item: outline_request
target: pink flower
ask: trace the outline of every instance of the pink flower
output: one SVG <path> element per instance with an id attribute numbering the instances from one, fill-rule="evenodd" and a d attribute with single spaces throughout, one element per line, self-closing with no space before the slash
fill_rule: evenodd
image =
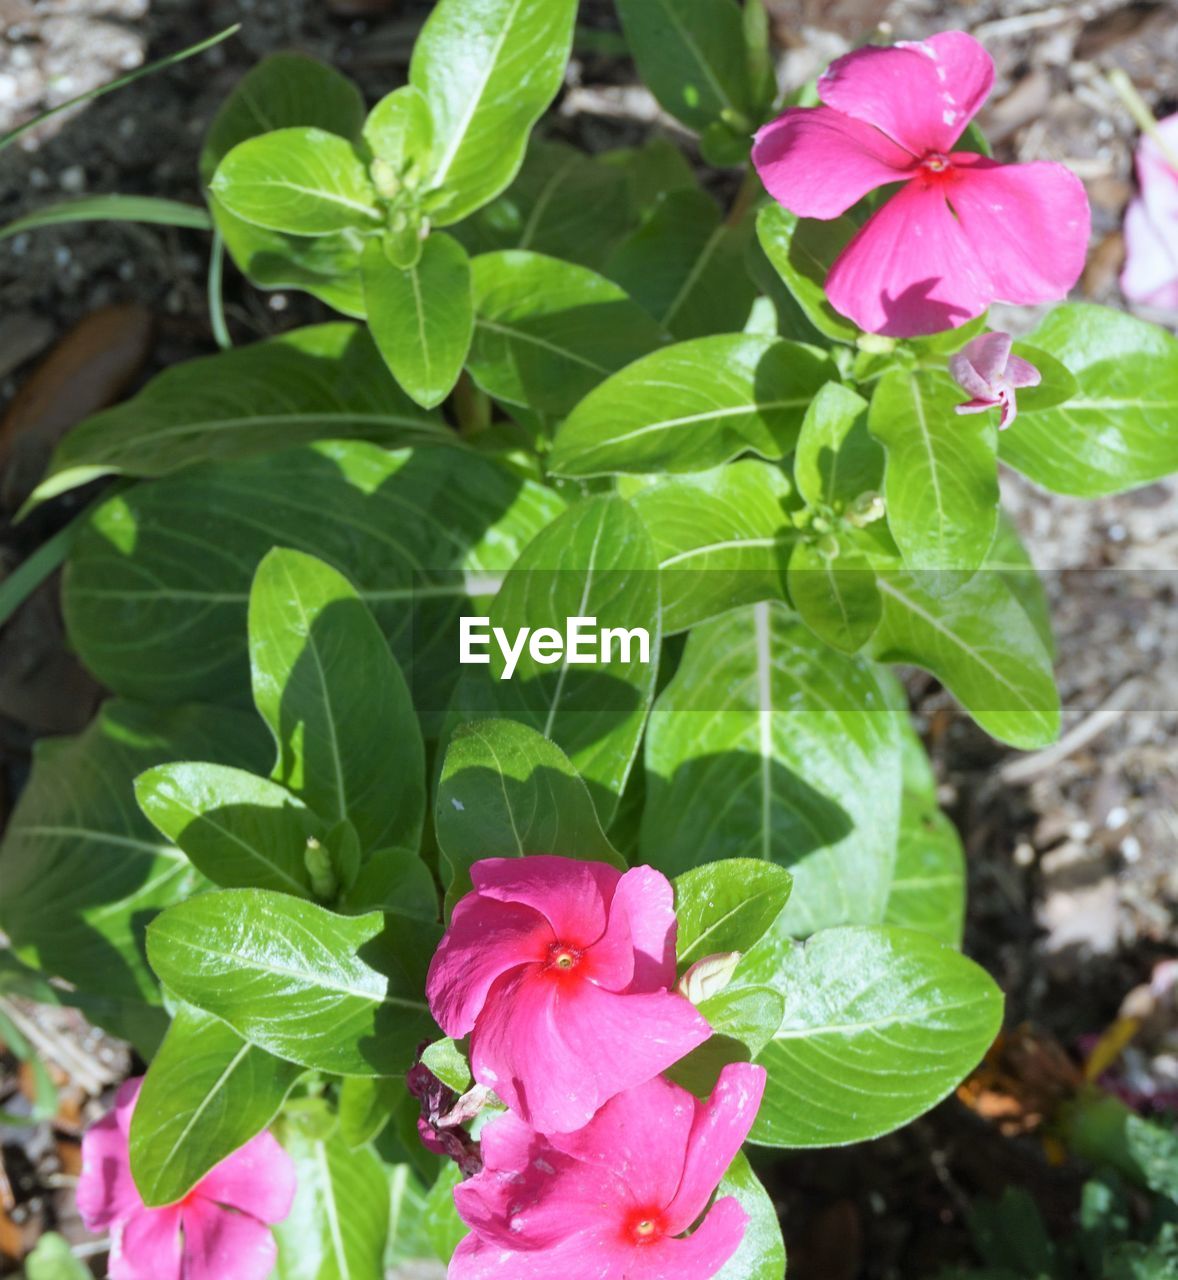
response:
<path id="1" fill-rule="evenodd" d="M 1008 333 L 996 331 L 983 334 L 973 339 L 949 359 L 950 372 L 959 385 L 974 398 L 955 407 L 958 414 L 974 413 L 997 407 L 1001 409 L 999 430 L 1004 430 L 1013 423 L 1017 415 L 1015 389 L 1039 385 L 1041 378 L 1039 370 L 1029 362 L 1011 353 L 1012 339 Z"/>
<path id="2" fill-rule="evenodd" d="M 569 1131 L 584 1126 L 603 1103 L 623 1090 L 651 1079 L 708 1038 L 711 1028 L 686 999 L 674 993 L 676 924 L 670 882 L 647 866 L 621 873 L 608 865 L 550 856 L 484 860 L 471 867 L 474 891 L 459 901 L 429 970 L 427 992 L 432 1013 L 447 1035 L 457 1038 L 471 1032 L 470 1059 L 474 1080 L 490 1088 L 521 1118 L 542 1132 Z"/>
<path id="3" fill-rule="evenodd" d="M 1048 162 L 1004 166 L 980 155 L 952 149 L 993 86 L 994 63 L 979 43 L 964 32 L 945 32 L 922 42 L 863 48 L 836 60 L 818 81 L 820 108 L 792 108 L 757 133 L 752 160 L 772 197 L 799 216 L 829 220 L 843 213 L 869 192 L 897 181 L 906 184 L 866 222 L 833 264 L 825 285 L 830 304 L 865 330 L 903 338 L 956 327 L 983 313 L 992 301 L 1033 303 L 1064 298 L 1083 268 L 1091 221 L 1083 184 L 1064 166 Z"/>
<path id="4" fill-rule="evenodd" d="M 589 1124 L 576 1133 L 543 1137 L 509 1114 L 489 1125 L 483 1136 L 484 1172 L 454 1190 L 458 1213 L 472 1229 L 453 1256 L 449 1280 L 706 1280 L 722 1268 L 742 1241 L 748 1217 L 733 1196 L 716 1201 L 690 1236 L 682 1234 L 695 1224 L 752 1126 L 765 1085 L 764 1069 L 743 1063 L 726 1066 L 706 1104 L 661 1076 L 613 1097 Z"/>
<path id="5" fill-rule="evenodd" d="M 110 1280 L 227 1280 L 261 1280 L 270 1275 L 276 1263 L 276 1246 L 267 1224 L 279 1222 L 289 1214 L 297 1185 L 293 1161 L 268 1132 L 263 1132 L 217 1165 L 179 1202 L 160 1208 L 146 1208 L 131 1177 L 128 1144 L 130 1122 L 142 1082 L 142 1077 L 127 1080 L 118 1092 L 115 1108 L 87 1131 L 82 1142 L 83 1167 L 77 1190 L 77 1206 L 84 1225 L 92 1232 L 111 1229 Z"/>
<path id="6" fill-rule="evenodd" d="M 1121 278 L 1122 291 L 1132 301 L 1160 309 L 1178 310 L 1178 170 L 1171 166 L 1153 138 L 1144 135 L 1137 148 L 1136 161 L 1140 192 L 1130 203 L 1124 222 L 1126 261 Z M 1159 123 L 1158 129 L 1171 154 L 1178 153 L 1178 114 Z"/>

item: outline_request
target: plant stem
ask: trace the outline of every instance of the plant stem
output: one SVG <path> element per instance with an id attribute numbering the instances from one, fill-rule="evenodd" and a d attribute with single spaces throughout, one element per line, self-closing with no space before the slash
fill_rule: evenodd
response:
<path id="1" fill-rule="evenodd" d="M 746 169 L 740 187 L 725 220 L 727 227 L 738 227 L 752 207 L 761 191 L 760 179 L 754 168 L 750 164 Z"/>
<path id="2" fill-rule="evenodd" d="M 209 263 L 207 286 L 209 315 L 212 332 L 219 349 L 223 351 L 231 349 L 233 345 L 224 314 L 222 282 L 223 278 L 224 242 L 220 230 L 214 230 Z"/>
<path id="3" fill-rule="evenodd" d="M 491 420 L 491 408 L 489 399 L 473 381 L 468 373 L 464 371 L 456 384 L 453 395 L 453 403 L 460 435 L 468 437 L 489 427 Z"/>
<path id="4" fill-rule="evenodd" d="M 1156 119 L 1127 74 L 1122 69 L 1118 68 L 1109 72 L 1107 79 L 1122 101 L 1142 132 L 1151 138 L 1170 168 L 1178 172 L 1178 156 L 1162 135 Z"/>

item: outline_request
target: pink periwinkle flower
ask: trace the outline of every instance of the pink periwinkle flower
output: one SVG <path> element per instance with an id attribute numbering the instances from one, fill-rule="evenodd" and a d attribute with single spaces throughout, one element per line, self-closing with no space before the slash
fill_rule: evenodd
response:
<path id="1" fill-rule="evenodd" d="M 973 398 L 955 407 L 958 414 L 975 413 L 996 407 L 1000 408 L 999 431 L 1008 428 L 1017 417 L 1016 389 L 1037 386 L 1042 379 L 1039 370 L 1027 360 L 1012 354 L 1012 337 L 1007 333 L 996 331 L 979 335 L 949 359 L 949 369 L 955 380 Z"/>
<path id="2" fill-rule="evenodd" d="M 951 30 L 920 42 L 862 48 L 835 61 L 817 82 L 822 107 L 790 109 L 757 132 L 753 161 L 770 195 L 800 217 L 835 219 L 872 190 L 901 181 L 905 185 L 871 216 L 838 257 L 827 276 L 826 291 L 832 306 L 867 331 L 903 338 L 957 327 L 984 312 L 992 301 L 1035 303 L 1064 298 L 1083 268 L 1090 227 L 1089 205 L 1081 182 L 1061 164 L 1041 162 L 1005 166 L 978 154 L 952 149 L 992 88 L 995 66 L 983 47 L 968 34 Z"/>
<path id="3" fill-rule="evenodd" d="M 142 1082 L 140 1077 L 127 1080 L 118 1092 L 115 1107 L 87 1131 L 82 1142 L 82 1171 L 77 1190 L 77 1206 L 84 1225 L 92 1232 L 110 1229 L 112 1244 L 108 1267 L 109 1280 L 265 1280 L 275 1268 L 276 1246 L 268 1225 L 282 1221 L 290 1212 L 297 1184 L 293 1161 L 268 1132 L 261 1133 L 212 1169 L 183 1199 L 166 1207 L 146 1208 L 131 1176 L 128 1141 L 131 1119 Z"/>
<path id="4" fill-rule="evenodd" d="M 452 1280 L 707 1280 L 719 1271 L 741 1244 L 748 1217 L 733 1196 L 722 1197 L 704 1214 L 713 1193 L 751 1128 L 764 1090 L 765 1074 L 761 1067 L 743 1063 L 726 1066 L 706 1104 L 661 1076 L 617 1095 L 579 1132 L 541 1136 L 512 1114 L 491 1123 L 483 1134 L 484 1172 L 454 1190 L 458 1213 L 473 1230 L 457 1248 L 448 1273 Z"/>
<path id="5" fill-rule="evenodd" d="M 430 967 L 426 990 L 433 1015 L 448 1036 L 470 1036 L 471 1073 L 526 1122 L 542 1132 L 572 1131 L 587 1123 L 601 1105 L 623 1090 L 651 1079 L 709 1037 L 711 1028 L 685 997 L 675 993 L 676 927 L 671 884 L 648 866 L 622 872 L 604 864 L 536 854 L 525 858 L 487 859 L 472 866 L 473 891 L 460 900 Z"/>
<path id="6" fill-rule="evenodd" d="M 1144 135 L 1137 148 L 1136 163 L 1140 192 L 1130 203 L 1124 222 L 1126 259 L 1120 286 L 1128 299 L 1141 304 L 1165 310 L 1178 310 L 1178 170 L 1171 165 L 1153 138 Z M 1159 122 L 1158 129 L 1170 155 L 1178 155 L 1178 114 Z"/>

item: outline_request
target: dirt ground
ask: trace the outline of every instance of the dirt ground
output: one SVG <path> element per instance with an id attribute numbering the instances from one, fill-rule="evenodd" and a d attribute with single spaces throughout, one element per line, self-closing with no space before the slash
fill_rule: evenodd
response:
<path id="1" fill-rule="evenodd" d="M 928 678 L 913 675 L 908 686 L 942 784 L 941 800 L 963 831 L 971 869 L 967 947 L 1007 991 L 1010 1026 L 1029 1021 L 1067 1046 L 1105 1027 L 1158 959 L 1178 954 L 1178 500 L 1175 482 L 1088 504 L 1043 494 L 1007 474 L 1004 493 L 1052 595 L 1065 714 L 1064 747 L 1024 758 L 989 741 Z M 216 49 L 50 123 L 0 161 L 0 224 L 68 193 L 143 193 L 199 202 L 195 160 L 201 136 L 219 103 L 257 56 L 290 47 L 326 58 L 359 81 L 370 101 L 403 82 L 414 35 L 430 3 L 406 0 L 0 0 L 0 128 L 240 20 L 242 32 Z M 798 84 L 877 28 L 904 39 L 959 26 L 981 38 L 996 58 L 999 80 L 980 121 L 1000 158 L 1064 160 L 1084 179 L 1094 208 L 1094 236 L 1081 296 L 1117 306 L 1123 208 L 1132 191 L 1133 124 L 1103 76 L 1121 66 L 1159 116 L 1178 110 L 1178 9 L 1174 4 L 1016 0 L 770 0 L 785 84 Z M 0 243 L 0 399 L 10 407 L 0 426 L 0 577 L 70 517 L 80 499 L 62 499 L 16 530 L 6 523 L 58 435 L 85 413 L 136 385 L 153 370 L 213 348 L 204 305 L 206 242 L 199 233 L 105 224 L 28 233 Z M 782 1212 L 796 1280 L 908 1280 L 964 1255 L 967 1205 L 1012 1183 L 1029 1187 L 1060 1231 L 1074 1208 L 1080 1170 L 1051 1165 L 1037 1136 L 1009 1138 L 954 1099 L 902 1133 L 859 1148 L 768 1162 L 765 1175 Z M 0 825 L 21 785 L 34 737 L 81 727 L 101 693 L 63 650 L 53 590 L 47 588 L 0 633 Z M 659 111 L 608 37 L 616 28 L 608 0 L 582 0 L 582 37 L 553 129 L 590 149 L 629 143 L 660 129 L 691 145 Z M 66 1211 L 78 1127 L 95 1105 L 81 1089 L 55 1132 L 0 1129 L 0 1275 L 46 1221 Z M 236 338 L 245 342 L 323 316 L 320 305 L 296 293 L 261 295 L 233 277 L 227 283 L 227 313 Z M 95 1093 L 126 1070 L 126 1054 L 64 1016 L 45 1035 L 84 1044 Z M 50 351 L 62 363 L 35 384 L 29 375 Z M 62 343 L 73 326 L 109 306 L 98 321 Z"/>

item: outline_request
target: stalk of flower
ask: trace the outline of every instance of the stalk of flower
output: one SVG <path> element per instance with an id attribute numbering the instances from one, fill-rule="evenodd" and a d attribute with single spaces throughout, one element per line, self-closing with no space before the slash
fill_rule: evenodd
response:
<path id="1" fill-rule="evenodd" d="M 1064 165 L 1045 162 L 1005 166 L 977 153 L 953 149 L 992 88 L 995 67 L 987 51 L 966 32 L 945 32 L 924 41 L 859 49 L 835 61 L 817 82 L 822 107 L 790 109 L 757 133 L 752 161 L 773 198 L 800 217 L 832 219 L 847 211 L 868 193 L 898 181 L 905 185 L 873 214 L 836 259 L 826 280 L 830 304 L 867 331 L 902 338 L 954 328 L 983 313 L 993 301 L 1027 304 L 1063 299 L 1083 269 L 1090 227 L 1089 207 L 1082 184 Z"/>

